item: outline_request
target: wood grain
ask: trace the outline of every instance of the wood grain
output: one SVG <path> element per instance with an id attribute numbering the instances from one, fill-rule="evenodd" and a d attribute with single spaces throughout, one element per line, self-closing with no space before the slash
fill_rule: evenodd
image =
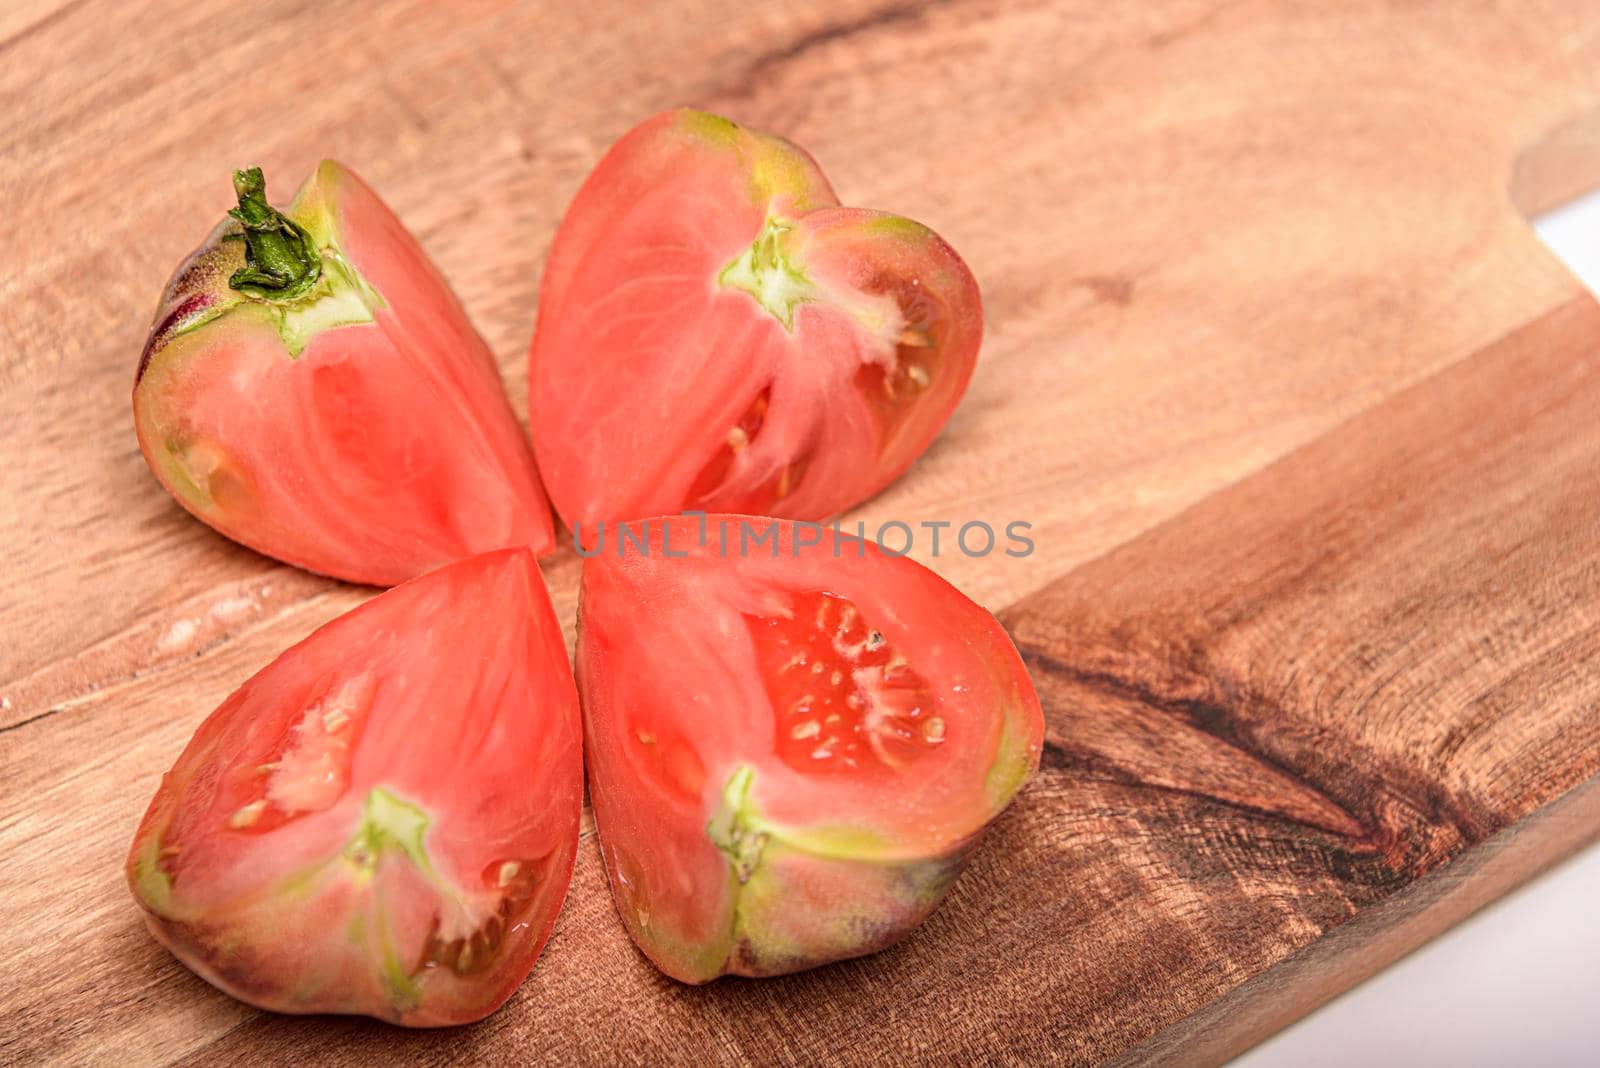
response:
<path id="1" fill-rule="evenodd" d="M 0 1060 L 100 1063 L 421 1060 L 1056 1059 L 1216 1059 L 1286 1021 L 1590 833 L 1596 815 L 1559 797 L 1595 774 L 1596 344 L 1595 304 L 1534 239 L 1522 216 L 1600 180 L 1600 5 L 1581 3 L 1006 2 L 979 0 L 756 6 L 699 0 L 668 4 L 269 4 L 245 28 L 221 0 L 29 0 L 0 14 L 0 207 L 13 226 L 0 248 L 0 545 Z M 888 953 L 783 981 L 678 988 L 639 959 L 613 917 L 591 843 L 547 955 L 505 1012 L 468 1031 L 418 1036 L 358 1022 L 265 1017 L 210 990 L 149 941 L 121 882 L 120 859 L 149 793 L 196 723 L 241 680 L 311 628 L 369 595 L 272 564 L 211 534 L 167 500 L 138 457 L 127 404 L 134 362 L 161 280 L 225 207 L 229 171 L 259 161 L 283 196 L 320 156 L 344 158 L 382 191 L 440 262 L 498 355 L 519 411 L 540 265 L 563 206 L 606 144 L 645 114 L 687 102 L 789 135 L 813 149 L 845 198 L 922 218 L 962 249 L 984 286 L 991 327 L 970 395 L 929 456 L 851 519 L 1032 521 L 1038 552 L 1023 560 L 945 556 L 927 562 L 1003 614 L 1035 664 L 1051 716 L 1051 759 L 923 933 Z M 546 564 L 559 609 L 570 619 L 577 569 L 570 552 Z M 1277 1006 L 1278 976 L 1309 976 Z"/>
<path id="2" fill-rule="evenodd" d="M 1355 917 L 1419 909 L 1398 893 L 1509 828 L 1531 840 L 1564 828 L 1517 825 L 1600 772 L 1600 427 L 1600 306 L 1585 295 L 1482 353 L 1365 414 L 1271 468 L 1028 598 L 1005 615 L 1049 709 L 1043 788 L 1057 795 L 1058 869 L 1085 880 L 1055 926 L 1042 909 L 1014 949 L 1036 946 L 1029 964 L 1057 977 L 1071 1017 L 1104 1021 L 1072 1035 L 1086 1061 L 1105 1056 L 1209 1003 Z M 1087 933 L 1091 942 L 1118 941 L 1119 961 L 1083 961 L 1072 942 Z M 1105 1018 L 1098 1003 L 1104 990 L 1137 995 L 1137 1012 Z M 1382 961 L 1385 932 L 1347 947 Z M 1262 1035 L 1221 1025 L 1220 1045 Z M 1254 997 L 1269 1002 L 1285 992 L 1269 982 Z"/>

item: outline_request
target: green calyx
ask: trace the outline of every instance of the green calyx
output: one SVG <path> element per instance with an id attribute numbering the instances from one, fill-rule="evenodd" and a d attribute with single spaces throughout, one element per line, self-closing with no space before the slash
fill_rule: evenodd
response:
<path id="1" fill-rule="evenodd" d="M 329 217 L 325 191 L 308 198 L 304 189 L 287 215 L 272 208 L 266 201 L 264 180 L 258 167 L 234 175 L 240 205 L 228 213 L 242 228 L 241 232 L 223 234 L 222 241 L 229 245 L 242 244 L 244 264 L 231 272 L 227 284 L 238 296 L 215 305 L 213 313 L 171 334 L 175 338 L 236 309 L 249 309 L 271 322 L 291 359 L 300 355 L 318 333 L 332 328 L 372 322 L 385 301 L 344 256 L 336 243 L 336 228 Z M 237 264 L 237 252 L 229 252 L 225 259 Z"/>
<path id="2" fill-rule="evenodd" d="M 273 301 L 292 301 L 306 295 L 322 274 L 321 258 L 314 242 L 301 227 L 269 205 L 266 199 L 264 175 L 258 166 L 235 172 L 234 186 L 239 206 L 228 213 L 242 225 L 241 237 L 246 246 L 246 264 L 231 275 L 229 282 L 231 288 L 254 298 Z"/>
<path id="3" fill-rule="evenodd" d="M 784 239 L 794 225 L 789 221 L 771 216 L 751 245 L 719 273 L 717 281 L 720 285 L 744 291 L 788 330 L 793 331 L 794 308 L 801 303 L 815 299 L 815 287 L 799 268 L 785 256 Z"/>
<path id="4" fill-rule="evenodd" d="M 317 334 L 327 329 L 373 322 L 376 309 L 384 306 L 383 300 L 342 256 L 330 249 L 323 251 L 324 270 L 320 281 L 304 298 L 294 303 L 270 302 L 256 306 L 267 308 L 271 313 L 280 336 L 290 357 L 298 357 Z"/>

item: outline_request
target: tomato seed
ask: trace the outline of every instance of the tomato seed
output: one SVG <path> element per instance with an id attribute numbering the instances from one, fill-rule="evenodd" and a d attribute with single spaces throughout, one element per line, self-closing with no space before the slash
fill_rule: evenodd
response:
<path id="1" fill-rule="evenodd" d="M 258 800 L 243 806 L 232 814 L 229 820 L 229 828 L 238 829 L 248 827 L 256 823 L 267 804 L 265 800 Z"/>

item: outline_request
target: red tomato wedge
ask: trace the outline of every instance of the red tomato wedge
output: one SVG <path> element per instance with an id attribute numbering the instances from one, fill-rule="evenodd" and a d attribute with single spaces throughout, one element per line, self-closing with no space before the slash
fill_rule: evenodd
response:
<path id="1" fill-rule="evenodd" d="M 502 1004 L 530 971 L 553 927 L 573 870 L 582 801 L 580 724 L 577 697 L 559 626 L 530 550 L 517 548 L 469 558 L 397 587 L 321 628 L 252 677 L 204 722 L 162 782 L 133 840 L 127 875 L 152 932 L 184 963 L 218 988 L 253 1005 L 282 1012 L 363 1014 L 418 1028 L 482 1019 Z"/>
<path id="2" fill-rule="evenodd" d="M 473 553 L 526 544 L 539 554 L 554 547 L 553 524 L 526 438 L 509 405 L 493 357 L 425 253 L 387 206 L 352 171 L 324 161 L 282 214 L 268 206 L 259 169 L 235 175 L 240 205 L 170 279 L 138 368 L 132 399 L 139 442 L 152 472 L 186 509 L 227 536 L 269 555 L 321 574 L 387 586 Z"/>
<path id="3" fill-rule="evenodd" d="M 610 150 L 577 194 L 556 237 L 543 282 L 530 360 L 530 423 L 540 469 L 558 513 L 587 542 L 597 523 L 695 509 L 816 519 L 835 514 L 879 491 L 924 451 L 950 416 L 974 369 L 983 326 L 978 285 L 951 247 L 923 225 L 884 212 L 842 207 L 811 156 L 786 141 L 702 112 L 682 110 L 656 116 L 634 129 Z"/>
<path id="4" fill-rule="evenodd" d="M 723 974 L 774 975 L 875 951 L 903 937 L 932 911 L 987 827 L 1037 767 L 1044 735 L 1040 704 L 1019 656 L 995 618 L 929 570 L 868 543 L 823 532 L 820 544 L 797 538 L 794 524 L 768 519 L 715 516 L 656 519 L 630 525 L 637 538 L 585 560 L 577 655 L 591 798 L 616 905 L 636 943 L 668 976 L 696 984 Z M 764 535 L 773 526 L 776 535 L 746 546 L 743 529 Z"/>

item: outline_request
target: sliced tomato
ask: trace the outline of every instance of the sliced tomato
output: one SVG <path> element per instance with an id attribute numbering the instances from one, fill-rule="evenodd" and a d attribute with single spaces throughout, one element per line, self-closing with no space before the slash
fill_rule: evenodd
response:
<path id="1" fill-rule="evenodd" d="M 898 476 L 927 447 L 951 414 L 972 373 L 981 337 L 981 306 L 976 281 L 953 249 L 925 226 L 888 213 L 841 207 L 815 162 L 797 146 L 701 112 L 681 110 L 648 119 L 614 146 L 580 189 L 557 234 L 545 275 L 530 360 L 530 413 L 536 456 L 556 509 L 569 526 L 593 532 L 597 523 L 690 509 L 745 512 L 811 519 L 832 515 L 868 497 Z"/>
<path id="2" fill-rule="evenodd" d="M 251 678 L 205 721 L 164 779 L 141 824 L 128 857 L 128 878 L 153 933 L 193 970 L 224 991 L 255 1005 L 283 1012 L 366 1014 L 412 1027 L 457 1024 L 483 1018 L 503 1003 L 530 970 L 549 935 L 572 874 L 582 801 L 580 715 L 561 631 L 530 550 L 504 550 L 462 561 L 395 588 L 323 627 Z"/>
<path id="3" fill-rule="evenodd" d="M 800 540 L 791 522 L 713 515 L 654 519 L 631 525 L 638 537 L 606 548 L 583 565 L 577 657 L 592 802 L 615 901 L 638 946 L 669 976 L 698 983 L 725 973 L 768 976 L 872 951 L 901 938 L 933 909 L 981 834 L 1037 766 L 1044 732 L 1040 706 L 1020 657 L 992 616 L 922 565 L 858 541 L 808 529 Z"/>
<path id="4" fill-rule="evenodd" d="M 555 546 L 552 521 L 527 441 L 505 395 L 492 355 L 421 248 L 386 205 L 354 174 L 334 162 L 323 162 L 283 214 L 267 208 L 262 190 L 241 184 L 241 213 L 253 212 L 271 245 L 258 255 L 235 218 L 225 221 L 171 279 L 139 367 L 133 397 L 138 440 L 153 472 L 185 508 L 226 535 L 268 555 L 329 576 L 382 585 L 394 584 L 456 559 L 497 548 L 524 545 L 541 554 Z M 270 277 L 256 265 L 275 256 L 292 261 Z"/>

